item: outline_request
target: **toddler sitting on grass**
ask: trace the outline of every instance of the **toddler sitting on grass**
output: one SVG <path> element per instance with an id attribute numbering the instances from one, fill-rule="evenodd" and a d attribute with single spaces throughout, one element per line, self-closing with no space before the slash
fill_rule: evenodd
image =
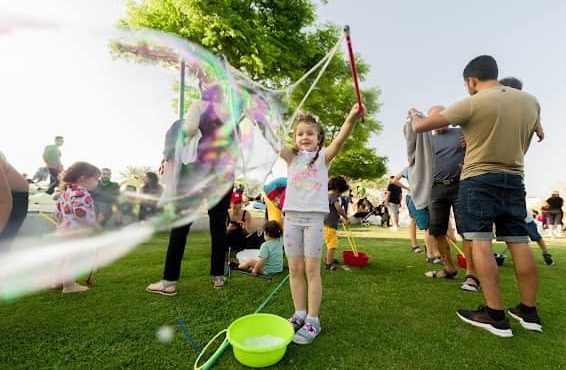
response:
<path id="1" fill-rule="evenodd" d="M 260 246 L 260 248 L 257 259 L 250 259 L 247 261 L 242 263 L 237 267 L 242 270 L 252 269 L 252 275 L 265 274 L 269 275 L 281 272 L 283 269 L 283 247 L 281 239 L 282 229 L 279 223 L 275 221 L 267 221 L 264 226 L 264 237 L 266 241 Z"/>

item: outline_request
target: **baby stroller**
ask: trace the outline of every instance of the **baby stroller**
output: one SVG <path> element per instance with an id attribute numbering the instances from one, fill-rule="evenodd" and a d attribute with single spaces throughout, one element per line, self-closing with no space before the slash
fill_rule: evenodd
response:
<path id="1" fill-rule="evenodd" d="M 360 224 L 365 226 L 369 226 L 373 220 L 375 223 L 375 208 L 371 202 L 365 197 L 359 200 L 357 204 L 357 211 L 354 217 L 360 218 Z"/>
<path id="2" fill-rule="evenodd" d="M 383 203 L 375 207 L 368 201 L 370 208 L 370 212 L 361 220 L 361 224 L 364 226 L 376 225 L 381 226 L 385 224 L 389 224 L 389 218 L 390 220 L 389 214 L 387 208 Z"/>

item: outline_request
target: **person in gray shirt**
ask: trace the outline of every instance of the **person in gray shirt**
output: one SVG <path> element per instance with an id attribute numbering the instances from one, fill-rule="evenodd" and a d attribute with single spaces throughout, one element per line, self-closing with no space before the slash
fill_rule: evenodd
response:
<path id="1" fill-rule="evenodd" d="M 446 126 L 433 131 L 432 142 L 434 153 L 434 179 L 431 192 L 429 233 L 434 238 L 435 244 L 443 258 L 444 269 L 439 271 L 429 271 L 424 275 L 431 277 L 452 279 L 456 276 L 457 272 L 452 260 L 447 238 L 451 208 L 454 214 L 457 232 L 461 233 L 460 219 L 458 213 L 458 199 L 459 179 L 465 152 L 465 144 L 462 131 L 460 128 Z M 464 240 L 464 252 L 466 259 L 466 277 L 460 287 L 465 291 L 479 291 L 479 281 L 476 276 L 471 256 L 471 245 L 469 241 Z M 428 115 L 438 113 L 445 108 L 441 106 L 434 106 L 429 110 Z"/>

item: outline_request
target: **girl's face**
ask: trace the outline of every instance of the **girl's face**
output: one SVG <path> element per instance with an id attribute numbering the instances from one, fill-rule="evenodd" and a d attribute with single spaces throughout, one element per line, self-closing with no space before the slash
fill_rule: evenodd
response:
<path id="1" fill-rule="evenodd" d="M 231 208 L 232 210 L 238 212 L 236 211 L 240 211 L 242 207 L 242 203 L 240 202 L 236 202 L 231 204 Z"/>
<path id="2" fill-rule="evenodd" d="M 83 176 L 79 179 L 78 184 L 84 186 L 88 191 L 92 191 L 96 188 L 98 184 L 99 176 L 93 176 L 87 177 Z"/>
<path id="3" fill-rule="evenodd" d="M 318 150 L 318 138 L 319 132 L 315 125 L 311 124 L 307 122 L 299 122 L 296 127 L 295 132 L 295 142 L 298 149 L 301 150 L 311 152 Z"/>

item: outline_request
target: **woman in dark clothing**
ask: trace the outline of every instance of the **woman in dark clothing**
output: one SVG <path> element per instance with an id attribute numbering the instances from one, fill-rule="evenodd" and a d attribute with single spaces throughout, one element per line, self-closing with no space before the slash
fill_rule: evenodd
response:
<path id="1" fill-rule="evenodd" d="M 231 199 L 231 206 L 228 211 L 227 224 L 227 245 L 232 252 L 238 252 L 246 248 L 246 238 L 251 222 L 251 217 L 250 213 L 242 209 L 242 195 L 237 192 L 233 192 Z"/>
<path id="2" fill-rule="evenodd" d="M 560 236 L 561 232 L 563 213 L 562 209 L 563 205 L 563 198 L 561 198 L 558 191 L 554 191 L 551 196 L 551 197 L 546 200 L 548 207 L 548 224 L 550 228 L 550 232 L 552 236 Z"/>
<path id="3" fill-rule="evenodd" d="M 143 178 L 143 184 L 140 189 L 141 195 L 148 195 L 153 197 L 155 199 L 146 199 L 142 198 L 140 204 L 138 219 L 141 221 L 146 219 L 156 214 L 158 209 L 157 204 L 157 199 L 162 195 L 163 189 L 159 182 L 158 176 L 153 172 L 146 172 Z"/>
<path id="4" fill-rule="evenodd" d="M 175 180 L 173 192 L 166 190 L 172 198 L 178 197 L 182 198 L 175 205 L 180 215 L 187 209 L 197 209 L 203 201 L 195 192 L 200 190 L 195 185 L 211 176 L 223 174 L 222 184 L 230 185 L 229 189 L 219 202 L 208 209 L 211 244 L 210 274 L 215 288 L 222 288 L 225 283 L 224 275 L 226 242 L 226 217 L 233 186 L 234 176 L 233 160 L 226 153 L 236 145 L 236 140 L 221 137 L 226 120 L 221 118 L 222 106 L 222 91 L 219 86 L 213 85 L 203 92 L 201 101 L 195 102 L 189 109 L 186 117 L 196 117 L 195 123 L 188 119 L 175 121 L 166 134 L 164 156 L 165 171 L 172 171 Z M 187 239 L 192 224 L 187 224 L 171 230 L 162 280 L 147 286 L 146 291 L 170 296 L 175 295 Z M 199 143 L 194 152 L 189 151 L 191 139 Z M 183 143 L 187 143 L 181 152 L 179 148 Z M 200 191 L 206 192 L 207 188 Z"/>

